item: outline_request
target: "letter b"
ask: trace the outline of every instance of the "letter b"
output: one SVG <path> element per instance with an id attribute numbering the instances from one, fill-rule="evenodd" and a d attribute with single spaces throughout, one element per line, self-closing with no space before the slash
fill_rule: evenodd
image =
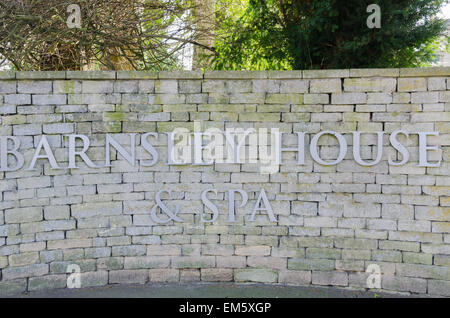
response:
<path id="1" fill-rule="evenodd" d="M 0 171 L 16 171 L 23 167 L 24 163 L 24 156 L 18 152 L 20 145 L 20 141 L 17 137 L 7 136 L 0 136 Z M 16 159 L 16 167 L 8 167 L 8 155 L 13 155 Z M 8 150 L 8 140 L 12 140 L 13 146 L 11 150 Z"/>

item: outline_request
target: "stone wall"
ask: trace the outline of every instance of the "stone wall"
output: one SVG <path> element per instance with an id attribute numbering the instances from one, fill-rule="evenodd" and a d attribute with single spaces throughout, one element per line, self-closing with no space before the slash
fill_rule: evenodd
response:
<path id="1" fill-rule="evenodd" d="M 373 263 L 381 269 L 382 290 L 450 296 L 450 68 L 425 69 L 407 69 L 245 72 L 34 72 L 0 73 L 0 94 L 1 136 L 16 136 L 25 160 L 24 166 L 15 171 L 7 171 L 4 161 L 0 175 L 0 294 L 65 287 L 73 264 L 80 266 L 82 287 L 121 283 L 214 281 L 255 282 L 303 285 L 329 285 L 367 289 L 368 268 Z M 212 165 L 167 165 L 167 133 L 177 128 L 194 129 L 196 121 L 204 131 L 209 128 L 278 128 L 283 134 L 283 147 L 296 147 L 296 132 L 306 132 L 307 140 L 323 130 L 342 133 L 349 146 L 345 159 L 335 165 L 320 165 L 307 152 L 304 164 L 298 164 L 295 152 L 283 152 L 283 163 L 272 173 L 263 172 L 255 163 L 216 163 Z M 132 165 L 111 146 L 111 166 L 105 166 L 105 138 L 108 133 L 129 151 L 130 133 L 141 134 L 159 132 L 153 144 L 160 154 L 156 165 L 138 164 L 152 157 L 142 148 L 140 137 L 136 139 L 136 166 Z M 87 135 L 91 145 L 86 155 L 101 168 L 90 168 L 77 156 L 77 168 L 68 168 L 68 138 L 70 134 Z M 179 216 L 183 222 L 155 223 L 150 215 L 158 190 L 172 190 L 161 198 L 172 212 L 179 205 Z M 377 132 L 384 132 L 382 162 L 366 167 L 355 162 L 352 151 L 352 131 L 361 131 L 361 158 L 369 161 L 377 157 Z M 436 167 L 419 165 L 418 132 L 439 132 L 439 136 L 428 137 L 428 143 L 439 147 L 438 151 L 427 151 L 430 163 L 442 162 Z M 47 136 L 48 142 L 61 169 L 53 169 L 48 159 L 37 159 L 34 171 L 27 168 L 43 135 Z M 399 130 L 410 132 L 409 140 L 399 138 L 411 155 L 407 164 L 396 165 L 403 157 L 389 144 L 389 134 Z M 214 223 L 200 222 L 201 213 L 210 211 L 201 201 L 202 190 L 217 189 L 217 193 L 209 192 L 208 197 L 221 213 Z M 339 147 L 335 138 L 325 135 L 318 144 L 321 158 L 330 161 L 335 160 Z M 265 190 L 276 220 L 271 221 L 266 210 L 259 211 L 252 222 L 249 218 L 261 189 Z M 248 194 L 248 204 L 240 208 L 241 196 L 236 192 L 236 222 L 228 222 L 229 190 L 242 189 Z M 10 148 L 14 140 L 6 138 Z M 12 166 L 15 156 L 9 155 Z"/>

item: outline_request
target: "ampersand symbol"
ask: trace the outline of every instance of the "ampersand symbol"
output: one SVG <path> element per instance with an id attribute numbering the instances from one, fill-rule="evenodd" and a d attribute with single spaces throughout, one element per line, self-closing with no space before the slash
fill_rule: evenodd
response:
<path id="1" fill-rule="evenodd" d="M 156 205 L 151 209 L 150 214 L 151 218 L 155 223 L 164 224 L 169 222 L 173 220 L 178 222 L 182 222 L 184 221 L 177 216 L 179 212 L 179 206 L 176 207 L 175 212 L 172 212 L 161 200 L 161 195 L 162 193 L 166 193 L 171 194 L 171 191 L 164 190 L 160 190 L 156 195 L 155 199 L 156 201 Z M 158 217 L 156 214 L 158 208 L 160 208 L 165 214 L 169 216 L 169 218 L 164 220 Z"/>

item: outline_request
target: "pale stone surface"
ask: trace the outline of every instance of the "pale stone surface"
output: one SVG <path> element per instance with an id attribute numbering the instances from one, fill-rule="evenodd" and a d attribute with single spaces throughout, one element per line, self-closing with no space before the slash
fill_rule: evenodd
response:
<path id="1" fill-rule="evenodd" d="M 427 89 L 427 80 L 424 78 L 399 78 L 398 81 L 398 92 L 407 92 L 426 91 Z"/>
<path id="2" fill-rule="evenodd" d="M 1 207 L 0 212 L 0 294 L 66 287 L 67 267 L 72 264 L 81 266 L 83 286 L 103 286 L 109 284 L 183 282 L 253 282 L 366 288 L 367 265 L 379 264 L 384 274 L 382 289 L 406 293 L 448 296 L 450 259 L 450 225 L 449 132 L 450 75 L 447 68 L 423 69 L 374 69 L 242 72 L 238 71 L 203 72 L 74 72 L 0 73 L 0 96 L 1 136 L 16 136 L 21 142 L 20 151 L 25 153 L 25 168 L 0 172 Z M 270 174 L 262 173 L 257 164 L 167 165 L 167 133 L 179 128 L 204 130 L 213 127 L 222 130 L 229 128 L 277 128 L 283 132 L 283 147 L 297 146 L 296 132 L 305 131 L 309 142 L 312 134 L 328 130 L 342 133 L 349 146 L 345 159 L 335 166 L 322 166 L 313 161 L 307 149 L 304 165 L 298 165 L 294 151 L 282 152 L 283 164 Z M 158 138 L 148 137 L 160 155 L 159 162 L 152 166 L 141 165 L 151 159 L 137 135 L 135 166 L 131 164 L 112 146 L 110 166 L 105 167 L 105 134 L 109 133 L 130 152 L 130 133 L 160 132 Z M 77 169 L 68 169 L 68 134 L 87 134 L 92 142 L 87 154 L 100 168 L 90 168 L 77 156 Z M 158 190 L 172 191 L 162 199 L 171 210 L 178 205 L 183 223 L 174 222 L 158 225 L 149 217 Z M 376 158 L 376 132 L 385 130 L 381 163 L 368 167 L 358 166 L 353 157 L 351 131 L 362 131 L 360 156 L 367 162 Z M 411 163 L 401 166 L 388 165 L 388 159 L 401 160 L 401 156 L 390 147 L 388 133 L 402 129 L 410 133 L 409 140 L 399 138 L 409 151 Z M 428 151 L 429 162 L 443 161 L 439 168 L 419 167 L 418 131 L 440 133 L 440 137 L 428 137 L 428 145 L 439 145 L 440 151 Z M 48 135 L 49 144 L 62 169 L 51 169 L 47 158 L 38 159 L 34 170 L 26 170 L 42 134 Z M 212 224 L 200 223 L 199 214 L 212 212 L 201 203 L 201 191 L 216 188 L 218 193 L 209 192 L 208 197 L 218 208 L 220 217 Z M 248 221 L 261 188 L 265 189 L 277 222 L 271 222 L 264 210 L 256 213 L 254 222 Z M 236 193 L 236 223 L 227 222 L 229 189 L 243 189 L 249 196 L 246 207 L 238 207 L 242 198 Z M 339 151 L 335 137 L 325 136 L 319 140 L 319 154 L 325 160 L 334 160 Z"/>
<path id="3" fill-rule="evenodd" d="M 0 282 L 0 294 L 1 296 L 5 296 L 16 295 L 24 292 L 27 291 L 27 280 L 25 279 L 16 279 L 18 280 L 13 280 L 7 281 L 7 280 Z"/>
<path id="4" fill-rule="evenodd" d="M 312 273 L 312 284 L 319 285 L 344 286 L 348 286 L 348 274 L 343 272 L 316 271 Z"/>
<path id="5" fill-rule="evenodd" d="M 398 77 L 400 73 L 400 69 L 350 69 L 350 77 Z"/>
<path id="6" fill-rule="evenodd" d="M 178 282 L 180 278 L 179 274 L 179 270 L 173 269 L 150 269 L 149 272 L 149 278 L 150 282 Z"/>
<path id="7" fill-rule="evenodd" d="M 29 291 L 33 291 L 44 290 L 52 289 L 63 288 L 67 286 L 67 278 L 65 274 L 61 275 L 49 275 L 47 276 L 30 278 L 28 287 Z"/>
<path id="8" fill-rule="evenodd" d="M 234 280 L 238 282 L 253 282 L 272 283 L 276 282 L 278 278 L 277 272 L 273 270 L 263 269 L 244 269 L 240 270 L 235 270 L 234 273 Z"/>
<path id="9" fill-rule="evenodd" d="M 306 78 L 333 78 L 348 77 L 350 73 L 349 70 L 345 70 L 344 69 L 340 70 L 307 70 L 303 71 L 303 77 Z"/>
<path id="10" fill-rule="evenodd" d="M 91 272 L 87 272 L 81 273 L 80 278 L 82 288 L 83 287 L 87 287 L 104 286 L 108 284 L 108 276 L 109 276 L 107 271 L 101 270 L 97 270 L 99 271 Z M 109 273 L 113 272 L 114 271 L 110 271 Z M 109 283 L 113 283 L 114 282 L 109 282 Z"/>
<path id="11" fill-rule="evenodd" d="M 358 79 L 353 78 L 349 79 L 344 79 L 344 91 L 355 92 L 392 92 L 396 90 L 397 84 L 396 79 L 390 78 L 370 78 Z"/>
<path id="12" fill-rule="evenodd" d="M 216 282 L 221 281 L 223 282 L 228 281 L 232 281 L 233 279 L 233 270 L 231 269 L 202 269 L 201 272 L 201 280 L 203 281 Z"/>
<path id="13" fill-rule="evenodd" d="M 448 67 L 431 67 L 427 68 L 401 68 L 400 71 L 400 77 L 421 76 L 448 76 L 450 68 Z"/>
<path id="14" fill-rule="evenodd" d="M 147 282 L 149 275 L 149 274 L 148 270 L 142 269 L 138 270 L 125 270 L 109 271 L 109 283 L 112 284 L 142 284 Z"/>
<path id="15" fill-rule="evenodd" d="M 321 80 L 323 79 L 316 80 L 312 79 L 311 82 L 310 92 L 313 93 L 332 93 L 341 92 L 342 90 L 342 83 L 340 79 L 327 79 Z"/>
<path id="16" fill-rule="evenodd" d="M 33 277 L 43 276 L 49 272 L 49 266 L 46 264 L 34 264 L 32 265 L 16 267 L 10 267 L 2 270 L 2 277 L 4 281 L 12 280 L 20 278 Z"/>
<path id="17" fill-rule="evenodd" d="M 69 79 L 100 79 L 115 79 L 116 77 L 116 72 L 110 71 L 67 71 L 66 74 L 66 78 Z"/>
<path id="18" fill-rule="evenodd" d="M 17 93 L 34 94 L 47 94 L 52 93 L 52 82 L 50 81 L 33 81 L 29 80 L 31 81 L 18 81 L 17 84 Z"/>

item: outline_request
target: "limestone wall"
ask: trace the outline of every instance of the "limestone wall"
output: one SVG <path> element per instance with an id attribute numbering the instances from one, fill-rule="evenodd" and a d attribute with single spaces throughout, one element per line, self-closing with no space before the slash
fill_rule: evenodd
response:
<path id="1" fill-rule="evenodd" d="M 66 287 L 70 271 L 79 267 L 82 287 L 121 283 L 212 281 L 257 282 L 304 285 L 315 284 L 368 289 L 366 269 L 380 268 L 382 290 L 450 296 L 450 80 L 450 68 L 411 69 L 245 72 L 34 72 L 0 73 L 0 169 L 0 294 Z M 168 164 L 168 133 L 181 128 L 203 132 L 215 127 L 222 131 L 233 128 L 277 129 L 282 133 L 282 147 L 292 149 L 282 152 L 282 162 L 265 168 L 258 162 L 199 164 Z M 378 133 L 383 133 L 383 153 L 378 163 L 367 167 L 358 163 L 353 154 L 354 131 L 361 131 L 359 153 L 364 164 L 377 159 Z M 320 132 L 333 132 L 347 143 L 342 161 L 329 165 L 339 156 L 339 142 L 326 133 L 312 150 L 309 143 Z M 69 150 L 71 137 L 78 146 L 72 150 L 82 152 L 83 140 L 75 135 L 85 135 L 91 144 L 85 154 L 97 167 L 89 167 L 84 159 Z M 156 209 L 157 217 L 151 215 L 158 192 L 169 213 Z M 305 143 L 304 162 L 300 162 L 296 152 L 302 131 Z M 106 159 L 107 135 L 123 147 L 121 151 L 110 144 L 110 166 Z M 235 222 L 230 222 L 230 195 L 235 197 Z M 124 154 L 132 153 L 131 138 L 136 139 L 134 164 Z M 157 161 L 144 146 L 143 139 L 158 153 Z M 207 222 L 213 215 L 212 206 L 217 208 L 218 216 L 214 222 Z M 248 196 L 247 204 L 241 207 L 243 192 Z M 406 150 L 409 158 L 402 164 Z"/>

